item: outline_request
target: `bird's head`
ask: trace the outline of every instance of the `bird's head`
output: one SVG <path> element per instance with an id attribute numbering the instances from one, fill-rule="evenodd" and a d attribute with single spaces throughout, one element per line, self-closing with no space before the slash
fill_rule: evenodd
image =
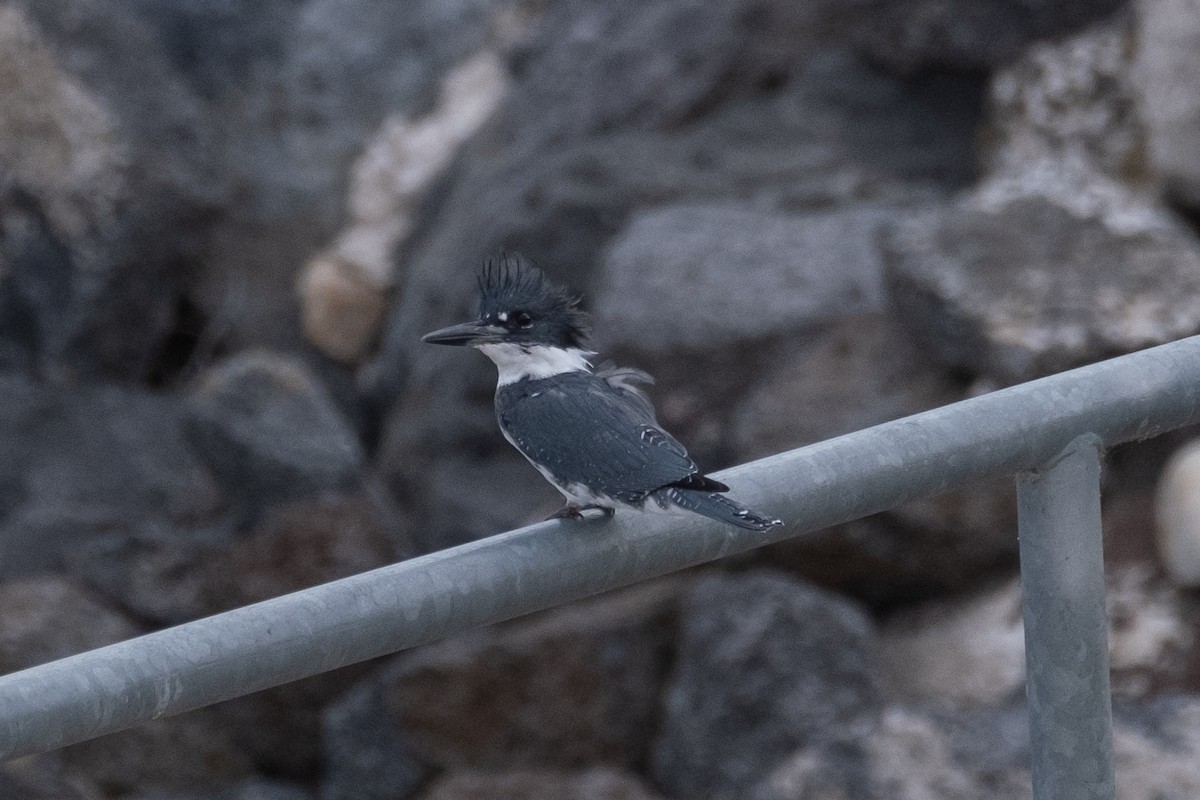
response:
<path id="1" fill-rule="evenodd" d="M 525 348 L 542 346 L 564 350 L 584 351 L 587 330 L 587 314 L 578 308 L 580 298 L 567 290 L 552 283 L 537 266 L 518 255 L 511 254 L 488 260 L 478 275 L 479 292 L 478 315 L 475 320 L 434 331 L 421 338 L 428 343 L 478 347 L 507 344 Z"/>

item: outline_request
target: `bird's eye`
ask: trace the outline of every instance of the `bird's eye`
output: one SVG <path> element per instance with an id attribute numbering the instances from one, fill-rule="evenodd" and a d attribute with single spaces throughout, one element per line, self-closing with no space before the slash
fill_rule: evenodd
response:
<path id="1" fill-rule="evenodd" d="M 533 323 L 532 317 L 526 312 L 522 311 L 517 311 L 510 316 L 516 326 L 522 329 L 527 329 L 532 327 Z"/>

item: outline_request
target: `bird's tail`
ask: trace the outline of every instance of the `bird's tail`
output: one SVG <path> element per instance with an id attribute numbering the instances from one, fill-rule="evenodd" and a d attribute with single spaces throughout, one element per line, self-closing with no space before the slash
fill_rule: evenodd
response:
<path id="1" fill-rule="evenodd" d="M 716 520 L 742 528 L 755 531 L 764 531 L 783 524 L 781 520 L 767 518 L 741 506 L 728 498 L 716 492 L 667 487 L 655 493 L 671 504 Z"/>

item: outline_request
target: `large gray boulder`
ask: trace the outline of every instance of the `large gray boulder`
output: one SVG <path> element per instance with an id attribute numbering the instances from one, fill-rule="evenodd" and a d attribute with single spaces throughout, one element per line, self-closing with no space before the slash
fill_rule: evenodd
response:
<path id="1" fill-rule="evenodd" d="M 874 664 L 874 633 L 866 613 L 850 602 L 774 572 L 762 571 L 733 575 L 712 575 L 699 580 L 683 607 L 681 645 L 666 694 L 664 715 L 652 760 L 653 775 L 671 796 L 695 798 L 741 798 L 792 752 L 870 729 L 883 701 Z"/>
<path id="2" fill-rule="evenodd" d="M 963 203 L 917 218 L 902 226 L 887 242 L 888 283 L 893 305 L 919 343 L 947 364 L 1002 383 L 1018 382 L 1200 332 L 1200 243 L 1192 233 L 1150 206 L 1138 207 L 1119 192 L 1115 200 L 1125 205 L 1090 213 L 1056 197 L 1043 194 L 1036 187 L 993 202 Z M 1098 177 L 1088 186 L 1107 187 Z"/>

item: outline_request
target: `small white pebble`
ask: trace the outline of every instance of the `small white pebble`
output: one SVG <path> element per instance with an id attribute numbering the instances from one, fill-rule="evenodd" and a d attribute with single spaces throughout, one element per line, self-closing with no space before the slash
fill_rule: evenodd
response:
<path id="1" fill-rule="evenodd" d="M 1195 440 L 1178 450 L 1168 461 L 1160 478 L 1156 500 L 1157 540 L 1160 556 L 1167 571 L 1174 581 L 1181 586 L 1194 587 L 1200 586 L 1200 440 Z"/>

